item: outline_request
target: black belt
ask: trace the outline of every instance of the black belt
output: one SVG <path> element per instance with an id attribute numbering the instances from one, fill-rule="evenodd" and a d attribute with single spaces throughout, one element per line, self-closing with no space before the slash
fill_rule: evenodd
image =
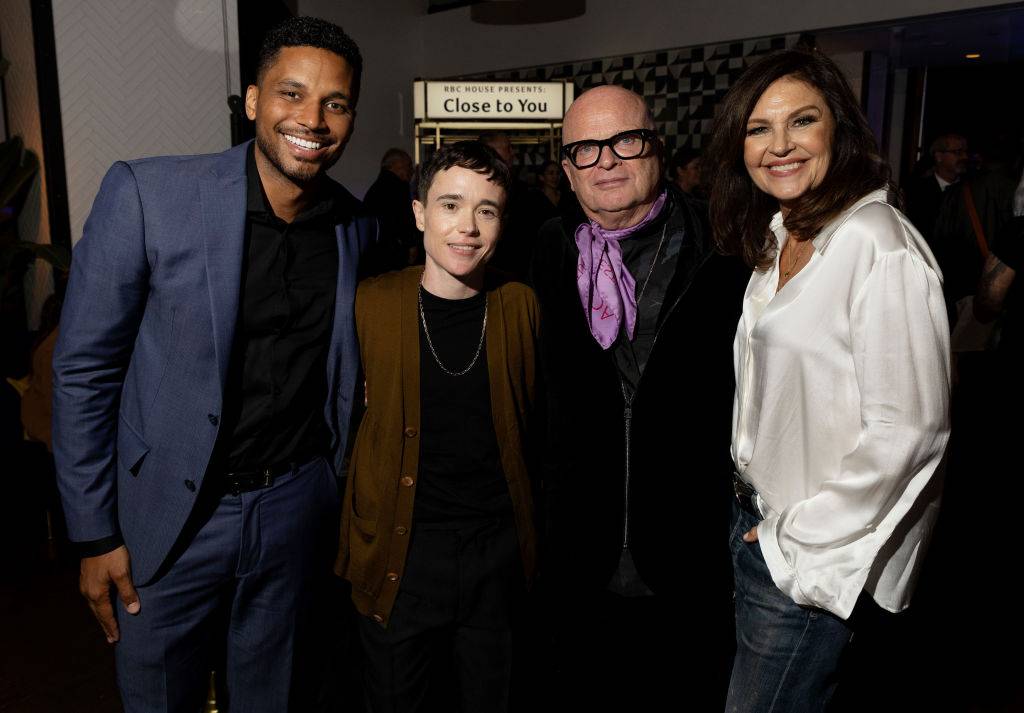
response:
<path id="1" fill-rule="evenodd" d="M 746 512 L 759 520 L 764 518 L 758 507 L 756 501 L 756 490 L 750 484 L 745 481 L 734 471 L 733 474 L 733 485 L 735 496 L 740 507 Z"/>
<path id="2" fill-rule="evenodd" d="M 270 465 L 262 468 L 251 470 L 230 472 L 223 474 L 222 481 L 226 492 L 236 496 L 242 493 L 265 488 L 272 486 L 276 478 L 292 472 L 302 464 L 295 462 L 286 462 Z"/>

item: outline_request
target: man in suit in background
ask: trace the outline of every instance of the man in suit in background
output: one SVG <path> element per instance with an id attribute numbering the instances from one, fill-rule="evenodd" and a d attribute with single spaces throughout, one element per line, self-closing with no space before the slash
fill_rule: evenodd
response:
<path id="1" fill-rule="evenodd" d="M 246 110 L 256 129 L 256 141 L 215 155 L 153 158 L 114 164 L 105 178 L 75 253 L 54 363 L 54 447 L 70 538 L 81 547 L 81 589 L 114 649 L 121 692 L 126 711 L 198 711 L 218 653 L 224 656 L 222 702 L 244 711 L 285 711 L 294 697 L 293 660 L 318 567 L 328 565 L 339 501 L 338 483 L 358 365 L 352 310 L 359 254 L 375 237 L 375 227 L 349 192 L 326 176 L 352 135 L 362 62 L 358 47 L 339 27 L 315 18 L 295 18 L 279 25 L 263 40 L 256 83 L 247 89 Z"/>
<path id="2" fill-rule="evenodd" d="M 416 226 L 412 208 L 411 182 L 415 169 L 412 157 L 405 151 L 399 148 L 390 148 L 382 156 L 380 173 L 365 195 L 363 201 L 366 211 L 378 219 L 380 234 L 378 242 L 369 261 L 365 260 L 361 271 L 363 275 L 369 276 L 406 267 L 422 261 L 423 240 L 422 235 Z"/>
<path id="3" fill-rule="evenodd" d="M 908 217 L 926 240 L 933 251 L 937 253 L 933 235 L 937 216 L 942 206 L 946 189 L 958 182 L 968 169 L 968 152 L 966 139 L 959 134 L 947 133 L 936 137 L 930 145 L 929 152 L 933 162 L 933 168 L 926 174 L 911 180 L 906 188 L 905 199 Z"/>

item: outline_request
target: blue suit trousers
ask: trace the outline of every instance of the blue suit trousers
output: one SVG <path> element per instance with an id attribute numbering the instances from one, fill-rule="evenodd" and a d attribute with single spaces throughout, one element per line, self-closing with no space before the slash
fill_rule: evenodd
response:
<path id="1" fill-rule="evenodd" d="M 329 567 L 327 545 L 334 542 L 340 499 L 337 480 L 327 461 L 320 457 L 277 479 L 271 487 L 235 495 L 213 493 L 198 505 L 169 558 L 153 580 L 138 589 L 142 611 L 130 616 L 118 601 L 116 608 L 122 637 L 115 649 L 118 683 L 127 713 L 196 713 L 202 709 L 211 670 L 217 667 L 222 686 L 217 690 L 221 710 L 279 713 L 289 710 L 295 695 L 295 661 L 312 629 L 308 616 L 314 580 Z M 206 485 L 216 487 L 217 473 L 210 473 Z"/>

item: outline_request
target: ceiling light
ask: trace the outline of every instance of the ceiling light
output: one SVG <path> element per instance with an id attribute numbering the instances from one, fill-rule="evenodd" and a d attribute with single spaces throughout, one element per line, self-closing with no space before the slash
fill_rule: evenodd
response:
<path id="1" fill-rule="evenodd" d="M 982 54 L 978 53 L 967 53 L 966 55 L 965 53 L 965 58 L 970 59 L 980 59 Z"/>

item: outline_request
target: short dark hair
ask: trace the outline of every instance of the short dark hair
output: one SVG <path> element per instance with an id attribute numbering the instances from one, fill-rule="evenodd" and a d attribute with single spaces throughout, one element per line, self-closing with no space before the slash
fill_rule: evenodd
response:
<path id="1" fill-rule="evenodd" d="M 553 160 L 549 159 L 543 161 L 536 169 L 536 173 L 539 175 L 543 174 L 549 167 L 553 165 L 560 168 L 560 162 Z"/>
<path id="2" fill-rule="evenodd" d="M 692 161 L 701 157 L 700 152 L 692 148 L 681 148 L 672 157 L 669 163 L 668 170 L 668 175 L 670 180 L 675 180 L 677 171 L 685 168 Z"/>
<path id="3" fill-rule="evenodd" d="M 387 150 L 383 155 L 381 161 L 381 166 L 385 168 L 406 159 L 408 159 L 411 163 L 412 159 L 408 152 L 400 148 L 392 147 Z"/>
<path id="4" fill-rule="evenodd" d="M 953 132 L 946 132 L 935 137 L 931 143 L 928 151 L 929 155 L 934 158 L 934 154 L 938 152 L 947 150 L 950 142 L 958 139 L 966 144 L 966 138 L 961 134 Z"/>
<path id="5" fill-rule="evenodd" d="M 747 121 L 758 100 L 773 82 L 786 76 L 805 83 L 821 93 L 831 111 L 835 124 L 828 170 L 821 183 L 795 200 L 784 222 L 787 232 L 811 239 L 833 218 L 872 190 L 891 186 L 889 169 L 879 154 L 873 134 L 842 72 L 829 58 L 812 48 L 795 48 L 766 55 L 745 71 L 731 88 L 718 108 L 711 139 L 703 165 L 709 173 L 710 196 L 709 209 L 714 239 L 724 253 L 741 255 L 750 267 L 761 270 L 771 266 L 777 246 L 769 230 L 770 217 L 778 210 L 778 202 L 755 186 L 744 164 L 743 153 Z"/>
<path id="6" fill-rule="evenodd" d="M 426 202 L 428 191 L 436 175 L 440 172 L 456 167 L 472 170 L 485 176 L 490 181 L 503 188 L 506 194 L 510 193 L 512 182 L 510 170 L 494 149 L 479 141 L 461 141 L 441 148 L 428 160 L 421 170 L 418 187 L 420 201 Z"/>
<path id="7" fill-rule="evenodd" d="M 258 84 L 267 70 L 276 60 L 281 49 L 285 47 L 296 47 L 305 46 L 328 50 L 343 58 L 353 70 L 352 100 L 353 106 L 358 99 L 363 60 L 358 46 L 339 26 L 325 20 L 313 17 L 295 17 L 283 21 L 270 30 L 263 39 L 258 58 L 256 75 Z"/>

